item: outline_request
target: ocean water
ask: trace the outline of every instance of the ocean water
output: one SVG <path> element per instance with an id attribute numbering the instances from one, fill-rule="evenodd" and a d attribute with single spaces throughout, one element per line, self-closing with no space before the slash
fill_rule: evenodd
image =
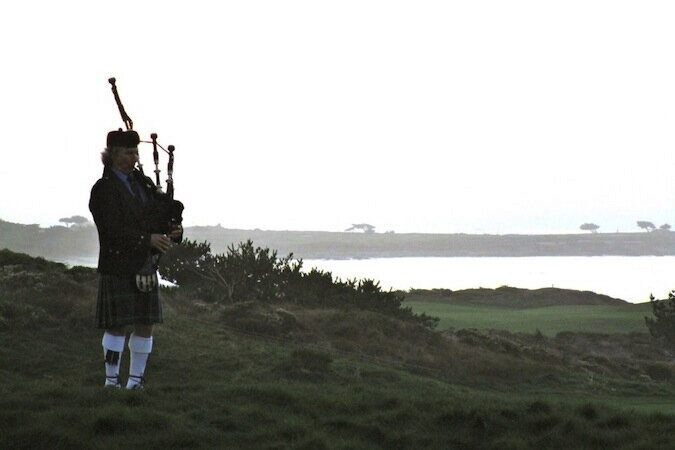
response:
<path id="1" fill-rule="evenodd" d="M 651 293 L 657 298 L 666 298 L 670 290 L 675 289 L 675 256 L 646 256 L 634 257 L 612 256 L 591 257 L 421 257 L 338 260 L 304 260 L 303 266 L 306 271 L 313 267 L 332 272 L 334 276 L 344 279 L 367 278 L 378 280 L 384 289 L 443 288 L 454 290 L 472 288 L 493 288 L 504 286 L 532 289 L 550 287 L 591 291 L 635 303 L 647 302 Z M 82 258 L 63 262 L 91 266 L 96 266 L 97 258 Z"/>
<path id="2" fill-rule="evenodd" d="M 651 293 L 657 298 L 666 298 L 669 291 L 675 289 L 675 256 L 648 256 L 634 257 L 612 256 L 591 257 L 436 257 L 384 258 L 353 260 L 305 260 L 303 264 L 305 268 L 315 267 L 326 270 L 343 279 L 352 278 L 371 278 L 380 281 L 381 287 L 397 289 L 424 288 L 445 288 L 454 290 L 472 288 L 496 288 L 500 286 L 508 286 L 531 289 L 550 287 L 591 291 L 635 303 L 647 302 Z"/>

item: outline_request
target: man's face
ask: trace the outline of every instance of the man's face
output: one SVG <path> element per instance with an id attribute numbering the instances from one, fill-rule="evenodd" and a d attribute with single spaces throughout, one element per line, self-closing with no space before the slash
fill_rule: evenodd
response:
<path id="1" fill-rule="evenodd" d="M 126 147 L 118 151 L 116 155 L 113 159 L 113 167 L 123 172 L 128 173 L 132 172 L 136 164 L 139 160 L 138 147 Z"/>

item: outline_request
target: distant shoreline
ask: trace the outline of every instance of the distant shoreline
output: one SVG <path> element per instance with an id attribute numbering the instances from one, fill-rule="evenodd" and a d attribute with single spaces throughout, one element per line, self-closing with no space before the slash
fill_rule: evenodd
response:
<path id="1" fill-rule="evenodd" d="M 522 257 L 547 256 L 675 256 L 675 233 L 662 231 L 635 233 L 544 235 L 513 235 L 428 234 L 416 233 L 395 234 L 300 231 L 234 230 L 217 227 L 188 227 L 185 234 L 188 239 L 210 242 L 213 252 L 225 252 L 228 245 L 250 239 L 257 245 L 277 250 L 281 256 L 292 252 L 295 256 L 310 259 L 354 259 L 404 257 Z"/>
<path id="2" fill-rule="evenodd" d="M 406 257 L 524 257 L 547 256 L 675 256 L 675 232 L 662 231 L 627 233 L 524 235 L 513 234 L 501 235 L 402 233 L 362 233 L 311 231 L 279 231 L 228 229 L 217 226 L 197 226 L 185 228 L 185 237 L 192 240 L 209 242 L 214 253 L 226 252 L 228 246 L 251 239 L 256 246 L 267 247 L 278 252 L 279 257 L 292 253 L 296 258 L 311 259 L 356 259 Z M 98 242 L 96 229 L 92 226 L 70 227 L 59 226 L 44 228 L 34 225 L 17 224 L 0 220 L 0 248 L 62 260 L 98 257 Z"/>

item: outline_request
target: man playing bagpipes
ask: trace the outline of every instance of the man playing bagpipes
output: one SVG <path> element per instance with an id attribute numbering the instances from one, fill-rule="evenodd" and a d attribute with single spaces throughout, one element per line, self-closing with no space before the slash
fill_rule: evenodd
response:
<path id="1" fill-rule="evenodd" d="M 181 224 L 183 205 L 163 192 L 135 166 L 139 161 L 138 146 L 140 142 L 138 134 L 131 129 L 124 131 L 120 130 L 108 132 L 106 149 L 101 153 L 104 169 L 102 177 L 95 183 L 91 191 L 89 207 L 97 227 L 100 245 L 98 266 L 99 284 L 96 314 L 97 327 L 105 330 L 102 341 L 105 364 L 105 386 L 121 387 L 119 371 L 127 327 L 133 327 L 128 344 L 130 355 L 129 377 L 126 385 L 126 389 L 142 389 L 145 382 L 144 374 L 148 358 L 153 346 L 152 328 L 154 323 L 162 323 L 163 319 L 157 272 L 159 256 L 167 251 L 172 243 L 180 243 L 183 232 Z M 157 138 L 153 134 L 153 144 Z"/>

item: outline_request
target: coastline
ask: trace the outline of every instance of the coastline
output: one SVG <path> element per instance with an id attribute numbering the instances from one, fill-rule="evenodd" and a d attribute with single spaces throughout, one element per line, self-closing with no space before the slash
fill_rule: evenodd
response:
<path id="1" fill-rule="evenodd" d="M 267 247 L 278 252 L 279 257 L 293 253 L 295 258 L 343 260 L 354 259 L 408 257 L 523 257 L 548 256 L 675 256 L 675 232 L 664 231 L 625 233 L 607 233 L 531 235 L 447 234 L 405 233 L 361 233 L 314 231 L 293 231 L 228 229 L 217 226 L 194 226 L 185 228 L 185 237 L 192 240 L 210 242 L 213 253 L 224 253 L 228 247 L 250 239 L 256 246 Z M 0 220 L 0 247 L 33 255 L 56 259 L 94 258 L 98 256 L 97 232 L 93 225 L 73 227 L 58 226 L 42 228 L 37 225 L 17 224 Z"/>

